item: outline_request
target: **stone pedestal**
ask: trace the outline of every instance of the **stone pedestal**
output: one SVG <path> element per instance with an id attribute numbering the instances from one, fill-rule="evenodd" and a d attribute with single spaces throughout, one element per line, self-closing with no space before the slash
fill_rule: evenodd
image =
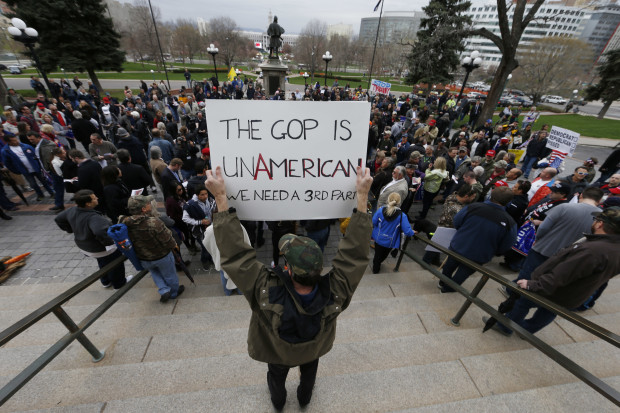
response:
<path id="1" fill-rule="evenodd" d="M 265 63 L 258 66 L 262 69 L 263 79 L 263 83 L 265 92 L 269 97 L 273 96 L 278 88 L 285 94 L 285 79 L 288 68 L 287 66 L 282 64 L 279 59 L 270 59 Z"/>

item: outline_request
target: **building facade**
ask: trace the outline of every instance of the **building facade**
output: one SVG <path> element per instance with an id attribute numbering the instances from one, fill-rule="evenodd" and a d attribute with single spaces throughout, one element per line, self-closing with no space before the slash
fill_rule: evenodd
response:
<path id="1" fill-rule="evenodd" d="M 423 12 L 419 11 L 397 11 L 391 12 L 387 11 L 382 15 L 377 42 L 378 45 L 388 44 L 392 42 L 397 42 L 404 39 L 411 40 L 415 38 L 420 26 L 421 19 L 425 16 Z M 367 17 L 361 19 L 359 37 L 362 42 L 369 43 L 374 43 L 377 33 L 377 28 L 379 24 L 379 17 Z"/>
<path id="2" fill-rule="evenodd" d="M 583 20 L 580 29 L 579 38 L 592 46 L 593 51 L 595 56 L 599 57 L 610 40 L 620 23 L 620 5 L 614 4 L 607 4 L 609 5 L 595 7 L 592 11 L 589 18 Z"/>
<path id="3" fill-rule="evenodd" d="M 527 46 L 537 39 L 547 37 L 580 37 L 582 23 L 590 18 L 590 11 L 582 7 L 568 6 L 560 2 L 546 2 L 538 11 L 537 18 L 528 25 L 521 38 L 520 46 Z M 473 5 L 465 14 L 471 17 L 474 28 L 485 28 L 495 34 L 500 35 L 498 19 L 497 6 L 495 2 Z M 501 60 L 502 55 L 498 48 L 491 40 L 478 36 L 473 36 L 464 40 L 467 55 L 476 49 L 480 52 L 484 67 L 497 66 Z M 527 4 L 525 11 L 526 16 L 532 4 Z M 513 19 L 513 14 L 509 11 L 509 21 Z"/>

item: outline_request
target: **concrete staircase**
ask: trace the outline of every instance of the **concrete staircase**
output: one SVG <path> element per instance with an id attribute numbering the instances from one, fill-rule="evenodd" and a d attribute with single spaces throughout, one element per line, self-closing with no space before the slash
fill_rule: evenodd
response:
<path id="1" fill-rule="evenodd" d="M 618 408 L 518 337 L 505 338 L 493 331 L 481 334 L 483 312 L 473 305 L 458 328 L 448 323 L 464 300 L 457 294 L 438 294 L 436 279 L 406 258 L 399 273 L 390 272 L 395 260 L 388 258 L 382 274 L 366 274 L 350 306 L 340 317 L 335 347 L 320 362 L 316 388 L 308 412 L 342 411 L 347 412 L 387 411 L 434 412 L 617 412 Z M 162 305 L 150 277 L 144 279 L 85 333 L 100 348 L 106 348 L 106 359 L 93 365 L 88 354 L 76 341 L 6 403 L 0 411 L 91 412 L 234 412 L 272 412 L 266 381 L 266 366 L 247 357 L 246 341 L 250 312 L 243 296 L 224 297 L 217 273 L 198 274 L 196 287 L 189 285 L 181 298 Z M 560 319 L 538 334 L 542 339 L 615 388 L 620 388 L 620 350 Z M 67 331 L 52 315 L 0 349 L 0 385 L 4 385 Z M 0 330 L 14 322 L 69 287 L 70 283 L 0 286 Z M 613 280 L 594 309 L 584 314 L 587 318 L 619 334 L 620 330 L 620 280 Z M 112 293 L 96 283 L 63 307 L 77 322 Z M 295 393 L 299 373 L 292 369 L 287 386 L 289 396 L 284 411 L 299 411 Z M 503 299 L 491 281 L 480 296 L 496 305 Z M 471 288 L 478 278 L 474 275 L 465 285 Z M 500 267 L 490 263 L 492 269 L 502 274 Z"/>

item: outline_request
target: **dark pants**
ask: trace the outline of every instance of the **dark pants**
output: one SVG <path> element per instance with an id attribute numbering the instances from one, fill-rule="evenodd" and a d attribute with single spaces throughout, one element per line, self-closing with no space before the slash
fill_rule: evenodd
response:
<path id="1" fill-rule="evenodd" d="M 432 205 L 434 198 L 438 195 L 439 191 L 433 193 L 427 192 L 429 191 L 424 191 L 422 202 L 423 207 L 421 212 L 420 215 L 420 219 L 424 219 L 427 215 L 429 210 Z"/>
<path id="2" fill-rule="evenodd" d="M 55 194 L 55 207 L 64 207 L 64 186 L 63 177 L 53 174 L 51 174 L 52 181 L 53 187 Z"/>
<path id="3" fill-rule="evenodd" d="M 516 302 L 512 310 L 506 313 L 506 317 L 515 322 L 532 334 L 536 333 L 549 324 L 555 319 L 556 314 L 544 308 L 540 307 L 521 296 Z M 532 317 L 526 320 L 525 318 L 532 307 L 536 309 Z M 500 323 L 497 325 L 506 332 L 513 332 L 511 330 Z"/>
<path id="4" fill-rule="evenodd" d="M 451 257 L 449 257 L 444 266 L 442 270 L 442 274 L 451 278 L 455 282 L 460 285 L 472 274 L 476 271 L 475 270 L 463 264 L 456 260 Z M 454 290 L 442 282 L 440 280 L 440 284 L 443 292 L 454 292 Z"/>
<path id="5" fill-rule="evenodd" d="M 381 264 L 388 256 L 392 248 L 382 246 L 375 242 L 375 249 L 373 261 L 373 266 L 372 270 L 374 274 L 378 273 L 380 269 Z"/>
<path id="6" fill-rule="evenodd" d="M 126 283 L 125 274 L 125 267 L 122 263 L 102 276 L 100 278 L 101 283 L 105 286 L 111 284 L 116 289 L 120 288 Z M 98 265 L 100 269 L 104 267 L 111 262 L 122 255 L 118 248 L 115 252 L 107 256 L 99 258 L 96 258 Z"/>
<path id="7" fill-rule="evenodd" d="M 325 228 L 317 231 L 307 231 L 307 237 L 315 241 L 323 253 L 329 237 L 330 233 L 330 226 Z"/>
<path id="8" fill-rule="evenodd" d="M 549 257 L 543 255 L 537 252 L 532 249 L 531 248 L 525 261 L 524 261 L 518 276 L 513 282 L 521 279 L 530 280 L 532 272 L 539 266 L 546 261 Z"/>
<path id="9" fill-rule="evenodd" d="M 35 176 L 43 186 L 49 193 L 50 195 L 54 195 L 54 192 L 47 179 L 41 172 L 34 172 L 30 173 L 24 174 L 24 176 L 29 183 L 29 184 L 35 191 L 39 197 L 43 197 L 44 195 L 42 191 L 35 181 Z"/>
<path id="10" fill-rule="evenodd" d="M 11 210 L 12 209 L 17 205 L 8 198 L 4 189 L 3 185 L 0 182 L 0 207 L 7 210 Z"/>
<path id="11" fill-rule="evenodd" d="M 282 365 L 268 363 L 267 381 L 270 392 L 273 405 L 279 410 L 285 405 L 287 393 L 285 386 L 286 378 L 291 367 Z M 299 366 L 300 372 L 300 383 L 297 389 L 297 397 L 300 405 L 304 406 L 310 402 L 312 392 L 315 382 L 319 359 L 307 363 Z"/>

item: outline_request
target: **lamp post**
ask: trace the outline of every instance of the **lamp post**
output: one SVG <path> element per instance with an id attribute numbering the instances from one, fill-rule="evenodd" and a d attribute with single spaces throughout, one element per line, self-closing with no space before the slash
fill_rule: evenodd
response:
<path id="1" fill-rule="evenodd" d="M 305 71 L 302 75 L 304 78 L 304 82 L 305 86 L 304 90 L 307 89 L 307 80 L 309 76 L 310 75 L 306 72 Z"/>
<path id="2" fill-rule="evenodd" d="M 472 51 L 470 55 L 463 58 L 461 66 L 466 70 L 466 74 L 461 89 L 457 98 L 456 104 L 457 106 L 462 97 L 464 89 L 467 83 L 470 73 L 481 65 L 482 61 L 480 57 L 480 53 L 476 50 Z"/>
<path id="3" fill-rule="evenodd" d="M 155 82 L 155 76 L 154 71 L 152 68 L 150 71 L 152 75 L 153 79 L 154 84 Z"/>
<path id="4" fill-rule="evenodd" d="M 215 78 L 217 79 L 217 73 L 216 60 L 216 56 L 219 52 L 219 49 L 214 46 L 214 44 L 209 44 L 211 45 L 207 48 L 207 52 L 211 55 L 213 59 L 214 65 Z"/>
<path id="5" fill-rule="evenodd" d="M 242 72 L 240 69 L 235 69 L 235 72 L 237 76 L 238 78 L 239 76 Z"/>
<path id="6" fill-rule="evenodd" d="M 51 93 L 51 90 L 48 78 L 40 63 L 37 55 L 34 50 L 34 45 L 38 38 L 38 33 L 34 28 L 28 27 L 24 21 L 18 18 L 12 18 L 11 21 L 12 26 L 9 26 L 7 30 L 15 40 L 21 42 L 28 48 L 37 67 L 41 74 L 48 89 Z"/>
<path id="7" fill-rule="evenodd" d="M 504 84 L 504 88 L 503 86 L 502 92 L 500 96 L 500 100 L 501 98 L 504 94 L 506 87 L 508 83 L 512 77 L 512 74 L 509 74 L 507 77 L 506 82 Z"/>
<path id="8" fill-rule="evenodd" d="M 331 60 L 332 60 L 333 57 L 328 50 L 326 52 L 322 57 L 326 64 L 325 74 L 324 79 L 324 83 L 326 87 L 327 85 L 327 75 L 328 65 Z"/>

